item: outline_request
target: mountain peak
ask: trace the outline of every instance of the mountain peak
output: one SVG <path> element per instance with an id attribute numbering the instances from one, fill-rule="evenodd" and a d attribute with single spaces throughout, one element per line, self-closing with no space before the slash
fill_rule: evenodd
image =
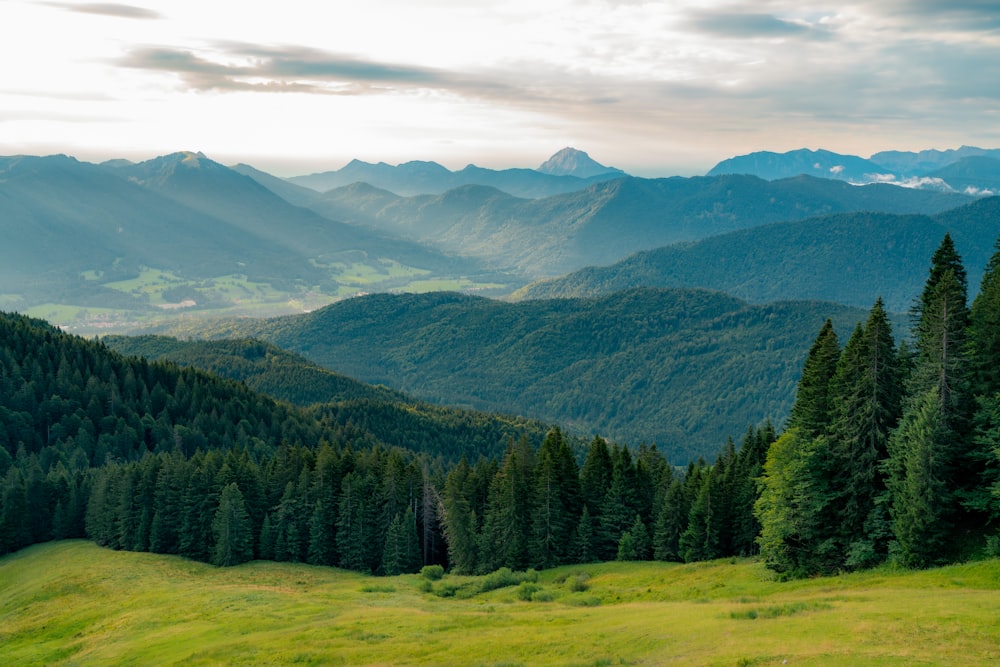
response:
<path id="1" fill-rule="evenodd" d="M 625 173 L 615 168 L 602 165 L 594 160 L 585 152 L 567 146 L 556 153 L 536 169 L 540 172 L 551 175 L 569 175 L 584 178 L 610 173 Z"/>

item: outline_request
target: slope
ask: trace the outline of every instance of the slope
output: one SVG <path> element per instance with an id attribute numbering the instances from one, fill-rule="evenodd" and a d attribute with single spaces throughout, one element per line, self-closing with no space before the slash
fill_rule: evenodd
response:
<path id="1" fill-rule="evenodd" d="M 100 327 L 194 313 L 269 314 L 299 312 L 363 290 L 420 288 L 424 281 L 456 288 L 494 284 L 504 276 L 481 276 L 477 266 L 418 245 L 326 219 L 307 209 L 293 206 L 250 178 L 194 153 L 179 153 L 137 164 L 118 160 L 98 166 L 64 156 L 0 158 L 0 231 L 5 241 L 0 247 L 0 308 L 15 309 L 50 319 L 58 324 L 92 332 Z"/>
<path id="2" fill-rule="evenodd" d="M 552 426 L 539 421 L 429 404 L 383 386 L 369 385 L 327 369 L 268 343 L 247 339 L 233 340 L 181 341 L 174 337 L 147 336 L 104 336 L 101 342 L 121 354 L 194 367 L 222 377 L 240 381 L 252 390 L 303 407 L 310 407 L 309 415 L 339 428 L 357 428 L 382 442 L 447 459 L 465 455 L 474 460 L 481 456 L 499 456 L 508 440 L 526 437 L 532 442 L 540 442 Z M 584 452 L 585 442 L 570 437 L 571 445 L 576 452 Z"/>
<path id="3" fill-rule="evenodd" d="M 573 431 L 602 434 L 627 443 L 655 442 L 672 461 L 682 464 L 700 455 L 712 456 L 727 439 L 768 418 L 780 422 L 789 409 L 804 355 L 824 319 L 830 315 L 840 331 L 849 332 L 866 313 L 862 310 L 815 302 L 786 302 L 757 307 L 723 294 L 698 290 L 634 290 L 594 299 L 545 300 L 508 303 L 457 294 L 375 295 L 347 300 L 309 314 L 258 322 L 234 321 L 211 332 L 217 336 L 254 335 L 363 381 L 388 385 L 427 400 L 496 412 L 510 412 L 568 425 Z"/>
<path id="4" fill-rule="evenodd" d="M 887 185 L 853 186 L 842 182 L 806 177 L 769 182 L 749 175 L 656 179 L 622 178 L 598 184 L 577 192 L 536 200 L 520 199 L 484 186 L 464 186 L 441 195 L 404 198 L 369 187 L 356 186 L 329 192 L 311 207 L 322 214 L 438 248 L 447 253 L 475 258 L 490 267 L 515 270 L 533 279 L 555 276 L 590 265 L 611 263 L 638 251 L 778 221 L 802 219 L 837 212 L 876 210 L 898 213 L 939 212 L 971 201 L 970 197 L 912 190 Z"/>
<path id="5" fill-rule="evenodd" d="M 969 269 L 969 284 L 976 288 L 1000 231 L 1000 198 L 992 197 L 934 216 L 863 213 L 844 214 L 769 225 L 713 237 L 689 244 L 678 244 L 636 254 L 610 266 L 586 268 L 563 277 L 530 285 L 514 294 L 519 298 L 542 298 L 596 296 L 634 287 L 698 287 L 721 290 L 756 303 L 782 299 L 819 299 L 860 307 L 870 307 L 875 295 L 882 295 L 888 309 L 898 312 L 907 311 L 926 278 L 927 257 L 931 256 L 946 232 L 950 232 Z"/>

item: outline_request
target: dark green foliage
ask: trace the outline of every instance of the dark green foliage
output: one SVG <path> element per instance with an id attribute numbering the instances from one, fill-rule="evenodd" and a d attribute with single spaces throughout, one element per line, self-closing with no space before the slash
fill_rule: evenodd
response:
<path id="1" fill-rule="evenodd" d="M 886 488 L 883 463 L 888 456 L 888 440 L 900 417 L 903 392 L 901 373 L 889 322 L 880 300 L 877 300 L 863 328 L 859 325 L 843 351 L 830 387 L 832 418 L 830 429 L 834 462 L 832 482 L 841 541 L 848 554 L 845 565 L 849 567 L 869 566 L 885 557 L 888 536 L 886 506 L 881 500 Z"/>
<path id="2" fill-rule="evenodd" d="M 255 322 L 243 320 L 214 330 L 213 335 L 255 336 L 304 355 L 314 361 L 364 381 L 389 385 L 428 400 L 485 410 L 511 412 L 610 436 L 618 442 L 654 442 L 673 465 L 683 465 L 698 456 L 712 457 L 726 438 L 769 416 L 782 421 L 791 406 L 802 363 L 820 325 L 828 318 L 845 330 L 866 315 L 860 310 L 827 304 L 780 302 L 756 307 L 719 293 L 685 289 L 638 289 L 596 299 L 562 299 L 508 303 L 453 293 L 373 295 L 343 301 L 306 315 Z M 455 461 L 465 452 L 472 461 L 475 454 L 463 448 L 449 457 Z M 391 418 L 392 428 L 414 424 Z M 408 442 L 393 440 L 393 444 L 413 448 Z"/>
<path id="3" fill-rule="evenodd" d="M 830 391 L 830 382 L 835 372 L 840 354 L 839 343 L 831 321 L 827 318 L 808 353 L 798 385 L 795 402 L 792 407 L 788 422 L 788 428 L 798 428 L 804 437 L 814 437 L 827 432 L 831 420 Z"/>
<path id="4" fill-rule="evenodd" d="M 799 577 L 832 572 L 840 556 L 834 536 L 835 526 L 830 517 L 831 490 L 829 484 L 829 441 L 824 437 L 805 437 L 794 428 L 784 432 L 770 447 L 763 471 L 761 494 L 755 507 L 762 529 L 759 541 L 761 555 L 768 567 L 787 577 Z"/>
<path id="5" fill-rule="evenodd" d="M 407 508 L 404 513 L 397 513 L 389 524 L 386 535 L 385 546 L 383 551 L 381 567 L 382 574 L 389 576 L 406 573 L 414 573 L 420 566 L 421 562 L 420 547 L 416 527 L 416 518 L 411 508 Z"/>
<path id="6" fill-rule="evenodd" d="M 231 482 L 222 490 L 218 508 L 215 513 L 212 523 L 215 546 L 211 562 L 219 566 L 230 566 L 252 560 L 254 553 L 251 520 L 246 508 L 243 496 L 235 482 Z"/>
<path id="7" fill-rule="evenodd" d="M 892 527 L 895 538 L 895 557 L 903 564 L 910 567 L 925 567 L 941 562 L 948 552 L 947 543 L 954 522 L 951 513 L 952 491 L 948 482 L 952 472 L 947 452 L 952 445 L 940 394 L 932 388 L 911 403 L 890 443 L 888 490 L 891 505 Z"/>

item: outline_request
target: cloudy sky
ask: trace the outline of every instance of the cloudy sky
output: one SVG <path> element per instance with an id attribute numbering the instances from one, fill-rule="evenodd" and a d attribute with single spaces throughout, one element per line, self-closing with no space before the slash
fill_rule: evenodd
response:
<path id="1" fill-rule="evenodd" d="M 564 145 L 586 150 L 596 160 L 645 176 L 702 173 L 724 158 L 757 150 L 826 149 L 865 156 L 886 149 L 1000 147 L 1000 4 L 993 0 L 946 0 L 657 2 L 633 0 L 366 0 L 359 2 L 220 0 L 144 0 L 131 4 L 66 1 L 0 0 L 0 155 L 66 153 L 91 162 L 120 156 L 139 160 L 178 150 L 199 150 L 224 163 L 243 161 L 284 176 L 338 168 L 353 158 L 393 163 L 428 158 L 456 170 L 471 162 L 486 167 L 536 166 Z"/>

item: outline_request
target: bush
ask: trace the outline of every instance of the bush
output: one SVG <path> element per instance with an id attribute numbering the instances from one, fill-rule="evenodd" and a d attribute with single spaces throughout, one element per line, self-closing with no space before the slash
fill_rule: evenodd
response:
<path id="1" fill-rule="evenodd" d="M 526 581 L 522 581 L 517 590 L 517 598 L 523 601 L 530 601 L 533 599 L 533 595 L 540 591 L 541 587 L 535 583 Z"/>
<path id="2" fill-rule="evenodd" d="M 421 568 L 420 575 L 429 580 L 433 581 L 440 580 L 444 574 L 444 568 L 440 565 L 428 565 Z"/>
<path id="3" fill-rule="evenodd" d="M 569 579 L 567 585 L 570 592 L 582 592 L 589 589 L 588 578 L 589 580 L 589 574 L 583 573 L 575 576 Z"/>
<path id="4" fill-rule="evenodd" d="M 540 589 L 532 594 L 531 600 L 534 602 L 551 602 L 554 598 L 553 594 L 551 591 L 544 589 Z"/>
<path id="5" fill-rule="evenodd" d="M 438 586 L 434 588 L 434 594 L 441 598 L 454 597 L 459 587 L 451 582 L 441 582 Z"/>

